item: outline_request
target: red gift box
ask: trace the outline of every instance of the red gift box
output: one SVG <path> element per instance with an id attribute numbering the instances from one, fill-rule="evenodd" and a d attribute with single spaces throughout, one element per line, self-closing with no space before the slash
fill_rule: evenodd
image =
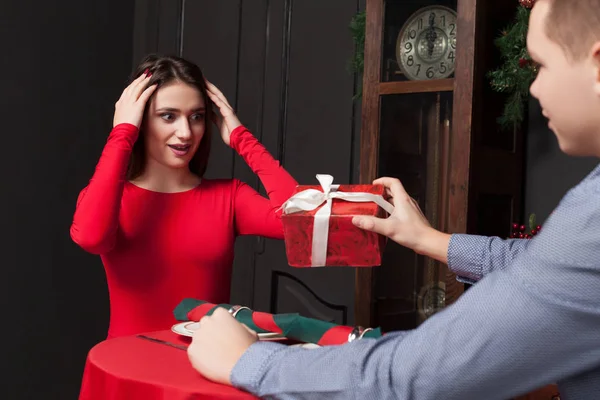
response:
<path id="1" fill-rule="evenodd" d="M 326 257 L 324 265 L 329 266 L 373 267 L 381 265 L 382 255 L 387 237 L 355 227 L 352 223 L 352 218 L 359 215 L 376 216 L 382 218 L 387 217 L 388 213 L 373 201 L 352 202 L 339 198 L 333 198 L 328 224 L 329 229 L 326 238 Z M 325 203 L 310 211 L 298 210 L 290 213 L 285 211 L 285 204 L 282 217 L 287 257 L 289 265 L 295 267 L 307 267 L 323 265 L 313 265 L 313 235 L 315 223 L 315 214 L 323 207 Z M 335 185 L 334 191 L 346 193 L 367 193 L 385 198 L 385 188 L 380 185 Z M 299 193 L 311 189 L 323 192 L 323 187 L 318 185 L 299 185 L 290 199 Z"/>

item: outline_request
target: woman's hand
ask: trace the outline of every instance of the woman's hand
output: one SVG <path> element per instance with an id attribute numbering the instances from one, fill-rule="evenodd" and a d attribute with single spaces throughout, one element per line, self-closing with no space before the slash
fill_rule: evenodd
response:
<path id="1" fill-rule="evenodd" d="M 144 89 L 147 84 L 151 74 L 145 73 L 134 80 L 123 92 L 120 98 L 115 105 L 115 110 L 113 122 L 113 127 L 122 123 L 128 123 L 134 125 L 139 128 L 141 124 L 145 107 L 148 100 L 155 90 L 157 86 L 156 84 Z"/>
<path id="2" fill-rule="evenodd" d="M 226 145 L 230 146 L 230 140 L 231 132 L 236 128 L 242 125 L 223 93 L 214 85 L 208 81 L 206 81 L 208 95 L 219 111 L 220 116 L 213 112 L 210 114 L 213 121 L 217 126 L 220 132 L 222 138 Z"/>

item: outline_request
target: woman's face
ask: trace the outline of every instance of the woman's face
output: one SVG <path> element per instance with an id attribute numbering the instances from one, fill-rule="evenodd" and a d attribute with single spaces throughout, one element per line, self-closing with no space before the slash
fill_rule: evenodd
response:
<path id="1" fill-rule="evenodd" d="M 146 157 L 147 163 L 157 163 L 170 168 L 180 168 L 187 167 L 190 161 L 197 150 L 205 132 L 206 124 L 206 105 L 201 93 L 194 87 L 178 81 L 174 81 L 160 87 L 151 99 L 144 122 L 144 134 Z"/>

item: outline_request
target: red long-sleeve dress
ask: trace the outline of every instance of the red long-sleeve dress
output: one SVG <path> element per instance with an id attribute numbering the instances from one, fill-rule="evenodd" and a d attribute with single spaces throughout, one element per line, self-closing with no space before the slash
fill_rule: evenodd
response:
<path id="1" fill-rule="evenodd" d="M 172 311 L 182 298 L 191 297 L 220 303 L 229 301 L 230 283 L 236 235 L 254 235 L 282 239 L 283 232 L 279 208 L 291 195 L 297 183 L 244 126 L 238 127 L 231 134 L 230 143 L 262 181 L 269 198 L 265 198 L 249 186 L 236 179 L 203 180 L 193 189 L 177 193 L 160 193 L 138 187 L 126 180 L 127 167 L 138 132 L 135 126 L 121 123 L 112 130 L 89 185 L 80 192 L 70 232 L 72 239 L 86 251 L 100 255 L 106 271 L 110 300 L 110 324 L 108 336 L 115 337 L 168 328 L 175 322 Z"/>

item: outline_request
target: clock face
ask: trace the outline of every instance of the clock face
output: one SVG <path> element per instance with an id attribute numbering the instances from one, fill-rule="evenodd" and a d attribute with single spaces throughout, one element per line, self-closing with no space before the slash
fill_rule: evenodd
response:
<path id="1" fill-rule="evenodd" d="M 396 55 L 398 63 L 406 77 L 412 80 L 435 79 L 447 78 L 454 72 L 456 44 L 456 13 L 452 9 L 441 6 L 429 6 L 419 10 L 406 21 L 398 37 L 396 47 Z"/>

